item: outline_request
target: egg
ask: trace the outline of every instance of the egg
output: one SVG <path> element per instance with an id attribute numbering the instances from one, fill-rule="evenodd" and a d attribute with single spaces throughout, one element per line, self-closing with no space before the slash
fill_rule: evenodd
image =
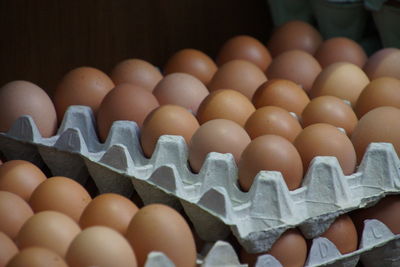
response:
<path id="1" fill-rule="evenodd" d="M 208 84 L 208 89 L 212 92 L 219 89 L 231 89 L 236 90 L 240 92 L 250 99 L 251 99 L 254 93 L 259 86 L 267 80 L 267 78 L 263 72 L 254 64 L 248 61 L 244 60 L 240 60 L 232 60 L 222 65 L 214 75 L 209 85 Z"/>
<path id="2" fill-rule="evenodd" d="M 342 62 L 338 62 L 330 65 L 323 69 L 317 77 L 314 82 L 312 88 L 309 93 L 312 99 L 318 96 L 328 95 L 335 96 L 344 100 L 351 102 L 352 106 L 354 106 L 359 96 L 366 85 L 370 82 L 367 76 L 362 69 L 355 65 L 351 63 Z"/>
<path id="3" fill-rule="evenodd" d="M 0 132 L 4 132 L 8 131 L 16 120 L 23 115 L 30 115 L 37 126 L 40 133 L 43 137 L 50 137 L 54 135 L 57 129 L 57 118 L 55 108 L 50 98 L 45 91 L 33 83 L 26 81 L 13 81 L 6 84 L 0 88 Z"/>
<path id="4" fill-rule="evenodd" d="M 369 58 L 367 62 L 364 67 L 364 70 L 368 77 L 372 80 L 376 79 L 380 77 L 391 77 L 395 78 L 400 79 L 400 49 L 394 48 L 385 48 L 376 52 L 371 56 Z"/>
<path id="5" fill-rule="evenodd" d="M 295 139 L 294 144 L 302 158 L 304 172 L 307 171 L 310 164 L 314 157 L 319 156 L 332 156 L 336 157 L 345 175 L 349 175 L 354 172 L 357 160 L 355 150 L 352 143 L 345 133 L 344 133 L 334 126 L 324 123 L 318 123 L 305 127 L 302 131 Z"/>
<path id="6" fill-rule="evenodd" d="M 22 250 L 11 259 L 7 266 L 8 267 L 27 267 L 25 266 L 34 267 L 41 267 L 45 266 L 52 267 L 68 267 L 68 266 L 62 257 L 50 250 L 49 249 L 37 246 L 32 246 Z"/>
<path id="7" fill-rule="evenodd" d="M 163 135 L 178 135 L 183 137 L 187 144 L 189 143 L 194 133 L 199 128 L 199 123 L 194 115 L 184 108 L 176 105 L 163 105 L 156 109 L 148 115 L 144 122 L 141 130 L 140 139 L 144 154 L 149 157 L 153 154 L 159 137 Z"/>
<path id="8" fill-rule="evenodd" d="M 224 119 L 231 120 L 237 123 L 242 126 L 244 125 L 251 114 L 255 111 L 255 107 L 249 99 L 241 93 L 235 90 L 229 89 L 219 89 L 209 94 L 201 103 L 197 113 L 197 118 L 200 124 L 202 124 L 210 120 L 217 119 Z"/>
<path id="9" fill-rule="evenodd" d="M 368 112 L 360 119 L 353 132 L 351 139 L 357 154 L 358 161 L 360 163 L 368 146 L 372 142 L 383 142 L 392 143 L 398 155 L 400 155 L 400 141 L 398 137 L 400 132 L 400 109 L 393 107 L 378 107 Z"/>
<path id="10" fill-rule="evenodd" d="M 74 267 L 101 266 L 128 267 L 136 267 L 137 263 L 135 255 L 128 241 L 118 232 L 110 228 L 103 226 L 93 226 L 84 230 L 76 236 L 69 246 L 65 259 L 69 265 Z"/>
<path id="11" fill-rule="evenodd" d="M 131 84 L 126 83 L 117 85 L 109 94 L 108 93 L 102 102 L 96 118 L 99 137 L 103 143 L 106 139 L 113 122 L 119 120 L 127 120 L 136 122 L 139 127 L 141 127 L 146 116 L 154 109 L 160 105 L 152 93 L 145 89 Z"/>
<path id="12" fill-rule="evenodd" d="M 309 97 L 301 87 L 295 83 L 289 80 L 281 79 L 271 79 L 261 85 L 256 91 L 252 99 L 253 103 L 257 109 L 264 106 L 275 106 L 280 107 L 299 116 L 310 101 Z"/>
<path id="13" fill-rule="evenodd" d="M 178 105 L 186 108 L 196 113 L 201 102 L 209 93 L 207 88 L 205 86 L 200 80 L 193 76 L 189 74 L 183 73 L 173 73 L 165 76 L 155 87 L 153 91 L 154 96 L 156 97 L 160 105 L 164 105 L 169 104 Z"/>
<path id="14" fill-rule="evenodd" d="M 350 137 L 358 121 L 357 117 L 351 106 L 345 103 L 342 99 L 332 96 L 327 95 L 314 98 L 311 101 L 302 112 L 302 123 L 304 127 L 317 123 L 326 123 L 338 127 L 343 128 Z"/>
<path id="15" fill-rule="evenodd" d="M 32 193 L 38 185 L 47 179 L 43 172 L 35 165 L 27 161 L 21 160 L 12 160 L 7 162 L 0 166 L 0 190 L 6 191 L 14 193 L 18 195 L 26 201 L 28 201 Z"/>
<path id="16" fill-rule="evenodd" d="M 0 267 L 5 267 L 12 257 L 18 253 L 19 251 L 17 247 L 13 241 L 9 236 L 4 233 L 0 231 Z"/>
<path id="17" fill-rule="evenodd" d="M 189 146 L 189 152 L 188 159 L 191 167 L 194 172 L 199 172 L 207 156 L 210 152 L 231 153 L 236 163 L 239 161 L 241 154 L 247 145 L 250 143 L 251 139 L 245 130 L 238 124 L 230 120 L 222 119 L 215 119 L 206 122 L 199 127 L 192 137 Z"/>
<path id="18" fill-rule="evenodd" d="M 28 219 L 24 224 L 18 234 L 16 241 L 19 248 L 22 249 L 33 246 L 43 247 L 53 251 L 63 258 L 65 257 L 68 248 L 73 239 L 82 231 L 76 222 L 66 215 L 55 211 L 43 211 L 37 213 Z"/>
<path id="19" fill-rule="evenodd" d="M 371 110 L 378 107 L 383 106 L 391 106 L 395 107 L 400 108 L 400 80 L 395 78 L 389 77 L 381 77 L 371 81 L 363 90 L 358 98 L 354 109 L 358 117 L 361 118 L 365 114 Z"/>
<path id="20" fill-rule="evenodd" d="M 247 60 L 253 63 L 259 67 L 264 73 L 270 64 L 272 59 L 270 54 L 268 50 L 260 41 L 255 38 L 251 36 L 245 35 L 239 35 L 233 37 L 229 39 L 224 43 L 220 49 L 216 60 L 218 65 L 222 65 L 227 62 L 231 60 L 238 59 Z"/>
<path id="21" fill-rule="evenodd" d="M 194 238 L 188 225 L 184 218 L 175 210 L 163 204 L 151 204 L 142 208 L 135 214 L 128 227 L 126 237 L 133 248 L 139 266 L 143 266 L 147 258 L 148 254 L 152 251 L 158 251 L 162 252 L 174 263 L 176 267 L 192 267 L 196 266 L 196 250 Z"/>
<path id="22" fill-rule="evenodd" d="M 201 51 L 196 49 L 182 49 L 177 52 L 170 57 L 164 67 L 164 73 L 169 74 L 178 72 L 179 73 L 186 73 L 192 75 L 201 81 L 204 85 L 208 85 L 217 70 L 217 66 L 213 60 L 207 55 Z"/>
<path id="23" fill-rule="evenodd" d="M 61 121 L 67 108 L 72 105 L 82 105 L 89 106 L 93 111 L 96 114 L 101 102 L 105 96 L 114 86 L 114 84 L 108 75 L 98 69 L 90 67 L 78 67 L 65 74 L 57 86 L 54 92 L 53 99 L 57 114 L 58 120 Z"/>
<path id="24" fill-rule="evenodd" d="M 274 106 L 265 106 L 258 109 L 253 113 L 251 115 L 246 122 L 244 128 L 252 139 L 262 135 L 272 134 L 281 136 L 287 139 L 288 141 L 293 142 L 297 135 L 301 132 L 302 128 L 298 120 L 293 116 L 289 112 L 282 108 Z"/>
<path id="25" fill-rule="evenodd" d="M 4 232 L 9 237 L 14 240 L 16 237 L 22 226 L 33 214 L 31 207 L 19 196 L 13 193 L 5 191 L 0 191 L 0 232 Z"/>
<path id="26" fill-rule="evenodd" d="M 290 50 L 280 54 L 276 57 L 273 60 L 267 69 L 266 74 L 269 79 L 285 79 L 290 80 L 298 84 L 307 92 L 309 92 L 313 84 L 316 77 L 321 71 L 321 67 L 317 60 L 313 56 L 308 53 L 301 50 Z"/>
<path id="27" fill-rule="evenodd" d="M 91 198 L 86 189 L 77 182 L 67 177 L 55 176 L 57 177 L 52 177 L 41 183 L 33 192 L 29 201 L 30 205 L 35 212 L 38 212 L 48 210 L 52 210 L 61 212 L 69 216 L 78 223 L 83 211 L 91 200 Z"/>
<path id="28" fill-rule="evenodd" d="M 124 83 L 130 83 L 137 86 L 141 87 L 151 92 L 155 86 L 163 77 L 159 69 L 150 63 L 141 59 L 133 58 L 131 59 L 127 59 L 120 62 L 112 69 L 110 76 L 113 82 L 117 85 Z"/>
<path id="29" fill-rule="evenodd" d="M 335 37 L 327 40 L 322 43 L 318 48 L 314 56 L 320 64 L 322 68 L 324 68 L 333 63 L 340 62 L 348 62 L 356 65 L 362 69 L 368 58 L 366 54 L 361 45 L 351 39 L 344 37 Z"/>
<path id="30" fill-rule="evenodd" d="M 297 20 L 293 20 L 285 23 L 278 27 L 272 34 L 267 46 L 273 57 L 275 57 L 280 54 L 286 51 L 297 49 L 302 50 L 312 55 L 314 54 L 319 46 L 322 42 L 322 37 L 320 33 L 312 26 L 306 22 Z"/>

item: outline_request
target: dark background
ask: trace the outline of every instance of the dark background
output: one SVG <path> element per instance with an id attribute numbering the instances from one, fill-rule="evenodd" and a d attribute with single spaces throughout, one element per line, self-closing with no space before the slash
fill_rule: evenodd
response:
<path id="1" fill-rule="evenodd" d="M 256 37 L 265 44 L 273 28 L 266 0 L 243 1 L 239 0 L 95 0 L 70 1 L 60 0 L 0 0 L 0 86 L 12 80 L 23 79 L 37 84 L 51 94 L 61 77 L 70 69 L 84 65 L 96 67 L 108 73 L 117 62 L 127 58 L 141 58 L 161 67 L 175 51 L 185 48 L 197 48 L 214 58 L 223 42 L 236 34 L 246 34 Z"/>

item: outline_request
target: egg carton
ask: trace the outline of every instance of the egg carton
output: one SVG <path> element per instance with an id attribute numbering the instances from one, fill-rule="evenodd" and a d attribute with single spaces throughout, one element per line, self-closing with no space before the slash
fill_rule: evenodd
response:
<path id="1" fill-rule="evenodd" d="M 91 109 L 83 106 L 72 106 L 68 110 L 56 135 L 49 138 L 42 138 L 33 120 L 28 116 L 23 116 L 16 121 L 7 133 L 0 133 L 0 150 L 10 159 L 26 159 L 40 166 L 48 166 L 53 175 L 61 175 L 70 177 L 84 184 L 90 175 L 101 193 L 112 192 L 131 197 L 136 191 L 145 203 L 163 203 L 184 211 L 192 222 L 199 236 L 204 240 L 210 241 L 223 240 L 232 232 L 241 245 L 250 253 L 256 253 L 268 250 L 280 235 L 289 228 L 298 227 L 306 238 L 315 238 L 322 234 L 338 216 L 347 212 L 372 205 L 388 194 L 397 194 L 400 190 L 399 159 L 391 144 L 381 143 L 374 143 L 370 145 L 356 173 L 345 177 L 335 157 L 316 157 L 312 162 L 303 180 L 302 187 L 293 191 L 288 189 L 280 172 L 262 171 L 257 175 L 249 192 L 242 192 L 237 185 L 237 167 L 231 154 L 209 153 L 200 172 L 196 174 L 191 172 L 187 162 L 188 149 L 184 139 L 179 136 L 163 136 L 158 140 L 155 151 L 149 160 L 143 156 L 139 140 L 139 129 L 134 122 L 118 121 L 113 124 L 106 142 L 102 145 L 98 140 L 95 128 L 95 122 Z"/>

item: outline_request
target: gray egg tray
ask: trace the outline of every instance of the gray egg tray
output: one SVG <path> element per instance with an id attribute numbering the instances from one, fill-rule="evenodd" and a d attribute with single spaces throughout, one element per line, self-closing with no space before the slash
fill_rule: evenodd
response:
<path id="1" fill-rule="evenodd" d="M 311 164 L 300 188 L 293 191 L 289 191 L 280 173 L 271 171 L 261 171 L 257 176 L 249 192 L 242 192 L 237 186 L 237 168 L 231 154 L 209 153 L 199 174 L 192 173 L 187 163 L 187 146 L 181 136 L 162 136 L 158 141 L 155 151 L 149 160 L 143 156 L 139 140 L 139 130 L 135 122 L 119 121 L 114 123 L 105 144 L 99 143 L 95 128 L 95 121 L 90 107 L 72 106 L 68 110 L 56 135 L 49 138 L 42 138 L 30 116 L 21 116 L 7 133 L 0 133 L 0 150 L 9 159 L 26 159 L 38 165 L 47 165 L 53 175 L 61 175 L 70 177 L 84 184 L 90 175 L 101 193 L 110 192 L 118 193 L 130 198 L 136 191 L 145 204 L 157 202 L 167 204 L 177 209 L 183 209 L 193 224 L 198 234 L 203 240 L 210 241 L 222 240 L 232 233 L 246 250 L 252 253 L 256 253 L 268 250 L 278 237 L 287 229 L 298 227 L 306 238 L 315 238 L 325 231 L 338 216 L 353 210 L 373 205 L 387 194 L 397 194 L 400 190 L 399 159 L 391 144 L 375 143 L 370 145 L 356 173 L 345 177 L 335 157 L 316 157 Z"/>

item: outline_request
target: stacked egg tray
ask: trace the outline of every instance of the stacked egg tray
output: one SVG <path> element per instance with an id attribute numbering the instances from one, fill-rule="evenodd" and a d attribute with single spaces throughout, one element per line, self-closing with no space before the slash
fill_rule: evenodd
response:
<path id="1" fill-rule="evenodd" d="M 82 106 L 71 106 L 66 113 L 57 134 L 49 138 L 42 138 L 31 116 L 21 116 L 7 133 L 0 133 L 0 151 L 9 159 L 26 159 L 40 166 L 47 166 L 54 176 L 59 175 L 70 177 L 84 185 L 90 176 L 101 193 L 111 192 L 130 197 L 136 192 L 145 204 L 163 203 L 185 212 L 201 239 L 211 242 L 226 239 L 231 233 L 249 253 L 258 253 L 268 250 L 280 235 L 289 228 L 299 227 L 305 237 L 313 240 L 305 266 L 356 266 L 360 259 L 365 267 L 384 266 L 400 266 L 400 235 L 395 235 L 381 222 L 374 220 L 366 220 L 358 251 L 342 255 L 329 240 L 319 237 L 337 217 L 350 211 L 374 205 L 382 198 L 389 194 L 398 194 L 400 190 L 400 161 L 392 145 L 387 143 L 371 143 L 356 173 L 345 177 L 336 157 L 315 157 L 303 180 L 302 187 L 293 191 L 288 189 L 280 172 L 262 171 L 257 175 L 249 192 L 242 192 L 237 185 L 237 167 L 231 154 L 209 153 L 199 174 L 192 173 L 187 162 L 188 149 L 183 137 L 166 135 L 159 138 L 155 151 L 150 159 L 143 156 L 139 139 L 139 129 L 133 121 L 118 121 L 113 124 L 106 142 L 102 144 L 98 141 L 94 117 L 90 108 Z M 205 257 L 199 260 L 201 266 L 241 266 L 233 249 L 228 243 L 217 242 Z M 272 256 L 266 255 L 259 258 L 256 266 L 282 266 Z M 174 266 L 164 256 L 157 254 L 147 266 Z"/>

